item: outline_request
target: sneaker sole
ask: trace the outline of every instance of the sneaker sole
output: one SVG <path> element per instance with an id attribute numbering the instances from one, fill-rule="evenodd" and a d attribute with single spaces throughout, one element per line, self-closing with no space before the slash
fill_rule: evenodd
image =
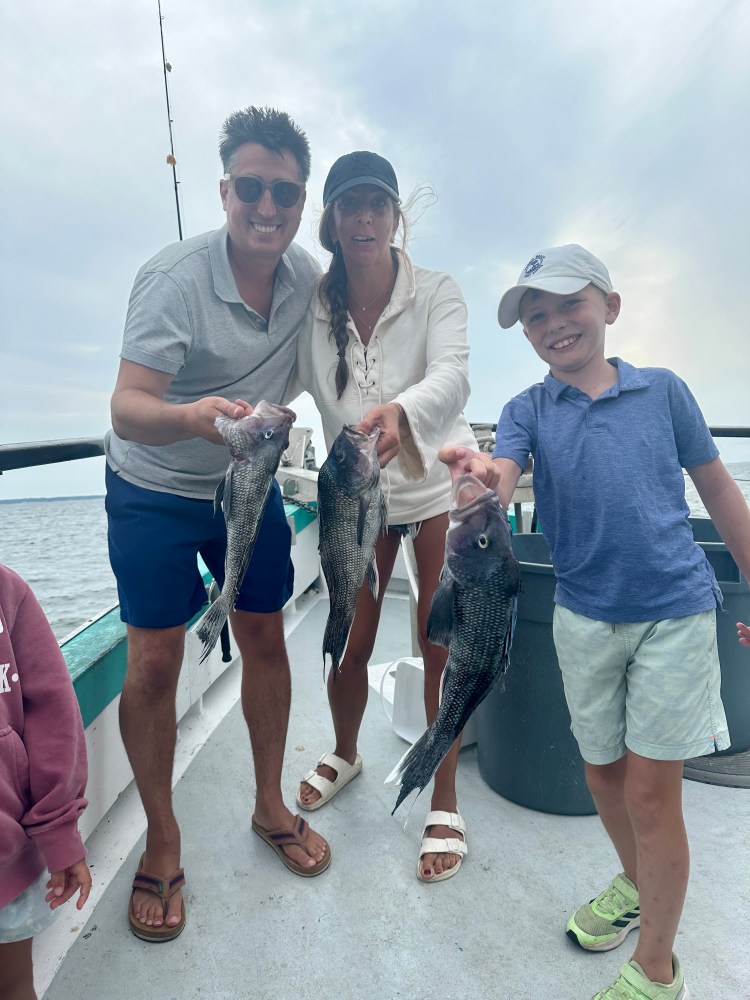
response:
<path id="1" fill-rule="evenodd" d="M 640 926 L 640 918 L 638 917 L 621 930 L 615 937 L 604 942 L 598 942 L 596 938 L 586 934 L 574 925 L 571 919 L 566 929 L 566 935 L 585 951 L 603 952 L 615 949 L 623 942 L 630 931 Z"/>

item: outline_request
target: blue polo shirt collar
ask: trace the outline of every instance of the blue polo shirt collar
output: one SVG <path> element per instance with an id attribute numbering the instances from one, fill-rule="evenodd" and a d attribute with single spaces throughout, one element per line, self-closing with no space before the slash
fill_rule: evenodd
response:
<path id="1" fill-rule="evenodd" d="M 603 395 L 616 396 L 621 392 L 639 389 L 647 387 L 650 383 L 643 371 L 635 368 L 628 363 L 617 357 L 606 359 L 618 369 L 618 382 Z M 575 390 L 572 386 L 548 373 L 545 377 L 543 384 L 551 399 L 555 401 L 567 390 Z"/>

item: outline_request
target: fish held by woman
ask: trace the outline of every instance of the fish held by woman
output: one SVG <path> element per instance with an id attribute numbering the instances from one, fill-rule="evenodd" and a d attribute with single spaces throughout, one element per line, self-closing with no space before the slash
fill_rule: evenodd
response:
<path id="1" fill-rule="evenodd" d="M 323 640 L 323 661 L 329 654 L 334 680 L 344 655 L 355 613 L 359 593 L 366 577 L 375 601 L 378 595 L 378 577 L 375 556 L 375 546 L 378 536 L 387 529 L 387 505 L 380 483 L 380 469 L 376 449 L 380 430 L 376 426 L 369 435 L 344 424 L 318 474 L 319 547 L 322 567 L 330 595 L 330 609 Z"/>
<path id="2" fill-rule="evenodd" d="M 296 417 L 295 413 L 286 407 L 261 400 L 250 415 L 239 418 L 218 416 L 214 423 L 230 450 L 231 460 L 225 477 L 217 487 L 214 503 L 215 512 L 222 506 L 226 525 L 227 539 L 225 562 L 225 579 L 221 594 L 191 630 L 203 643 L 200 663 L 210 654 L 233 607 L 247 570 L 280 459 L 289 441 L 289 432 Z"/>
<path id="3" fill-rule="evenodd" d="M 440 704 L 436 718 L 416 743 L 407 751 L 386 780 L 401 785 L 394 812 L 415 787 L 421 792 L 428 783 L 476 708 L 506 671 L 516 618 L 517 598 L 520 582 L 520 567 L 511 549 L 511 531 L 507 516 L 496 494 L 472 475 L 465 474 L 454 481 L 445 550 L 445 559 L 439 583 L 433 596 L 427 628 L 428 641 L 450 649 L 442 678 Z"/>

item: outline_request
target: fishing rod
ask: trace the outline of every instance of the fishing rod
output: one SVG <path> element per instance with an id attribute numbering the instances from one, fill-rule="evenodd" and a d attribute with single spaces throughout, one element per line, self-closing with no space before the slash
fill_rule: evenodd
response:
<path id="1" fill-rule="evenodd" d="M 171 66 L 166 60 L 164 44 L 163 22 L 164 18 L 161 12 L 161 4 L 158 0 L 158 6 L 160 25 L 160 34 L 165 90 L 170 146 L 170 153 L 167 157 L 167 163 L 171 165 L 173 176 L 179 239 L 183 239 L 178 187 L 179 183 L 176 172 L 176 159 L 174 153 L 174 148 L 172 124 L 167 73 L 171 71 Z"/>

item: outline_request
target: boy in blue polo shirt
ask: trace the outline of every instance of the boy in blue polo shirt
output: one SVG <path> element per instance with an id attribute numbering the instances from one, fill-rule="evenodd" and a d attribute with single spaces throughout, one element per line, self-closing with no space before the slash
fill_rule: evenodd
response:
<path id="1" fill-rule="evenodd" d="M 618 318 L 621 303 L 603 263 L 579 245 L 565 245 L 536 253 L 501 301 L 497 318 L 506 330 L 520 319 L 526 337 L 550 370 L 545 380 L 512 399 L 501 412 L 493 457 L 459 448 L 445 448 L 440 456 L 456 474 L 469 470 L 497 491 L 506 508 L 530 453 L 534 456 L 534 497 L 556 575 L 554 638 L 575 734 L 584 760 L 588 785 L 623 869 L 599 896 L 577 909 L 565 931 L 586 950 L 606 951 L 620 945 L 630 930 L 640 926 L 639 944 L 615 982 L 593 1000 L 688 1000 L 681 966 L 672 951 L 688 883 L 689 855 L 681 804 L 682 761 L 730 746 L 722 702 L 714 616 L 722 598 L 715 576 L 689 525 L 682 469 L 686 470 L 744 576 L 750 579 L 750 514 L 747 503 L 726 470 L 696 402 L 684 382 L 667 369 L 638 369 L 617 358 L 604 357 L 605 329 Z"/>

